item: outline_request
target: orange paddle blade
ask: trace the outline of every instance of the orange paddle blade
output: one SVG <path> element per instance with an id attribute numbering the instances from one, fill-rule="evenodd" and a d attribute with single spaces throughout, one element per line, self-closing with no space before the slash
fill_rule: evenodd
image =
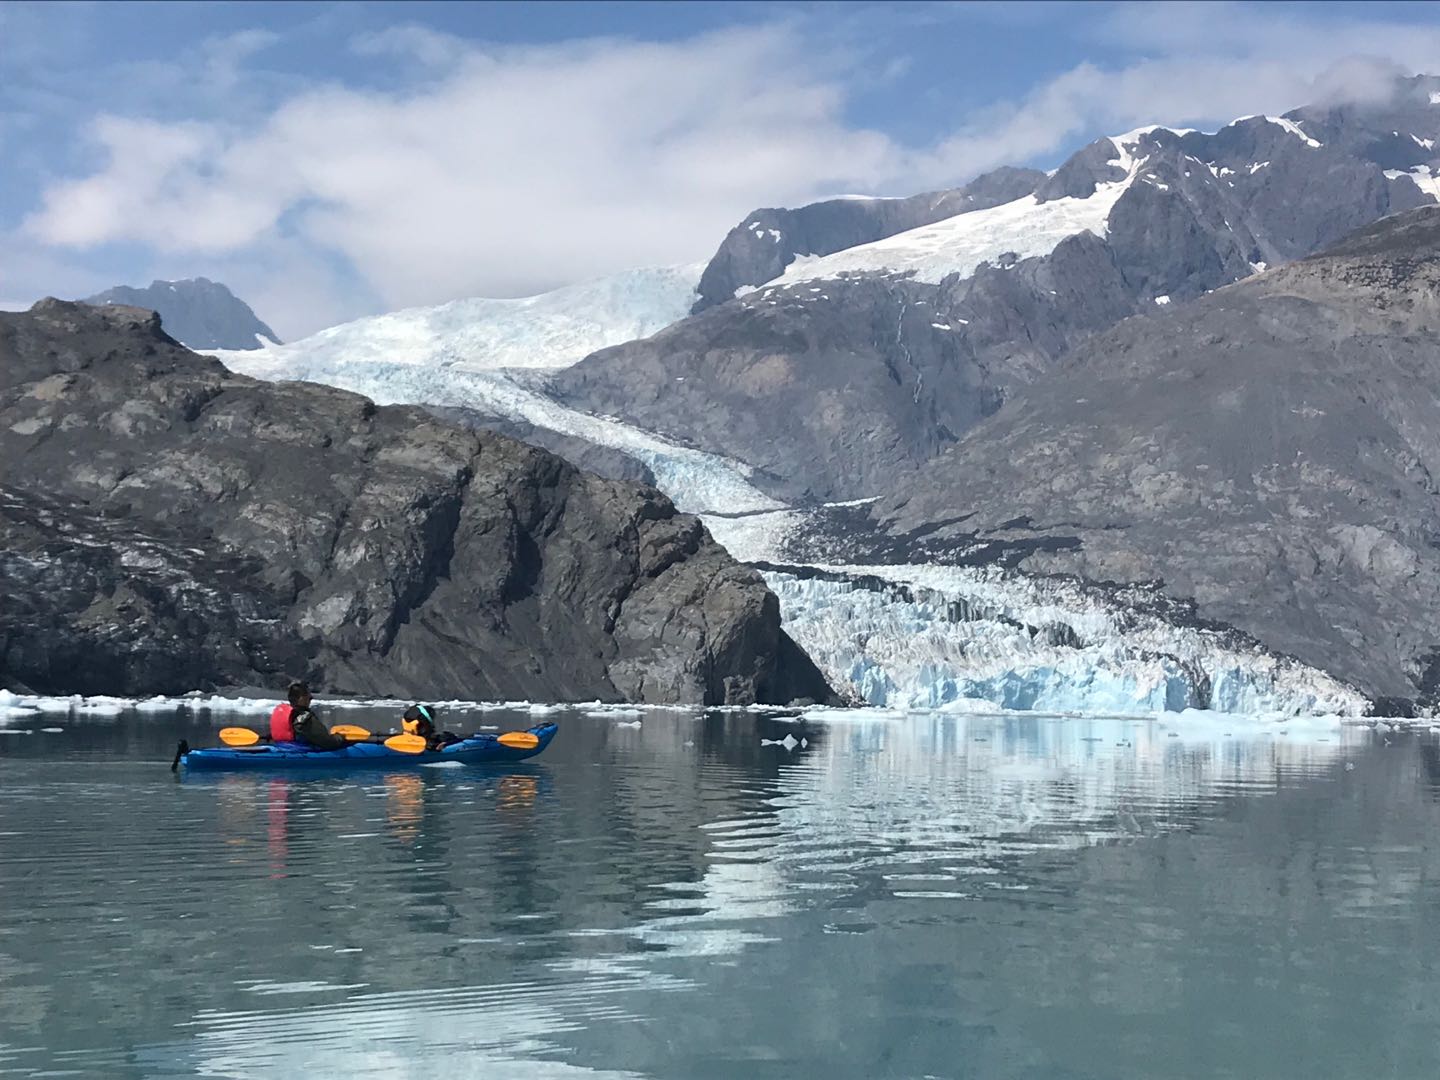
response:
<path id="1" fill-rule="evenodd" d="M 237 727 L 228 727 L 220 730 L 219 737 L 225 745 L 240 747 L 252 745 L 260 741 L 260 736 L 253 730 Z"/>
<path id="2" fill-rule="evenodd" d="M 425 739 L 419 736 L 406 734 L 399 734 L 386 739 L 383 745 L 392 750 L 404 753 L 415 754 L 424 752 L 427 748 Z"/>
<path id="3" fill-rule="evenodd" d="M 330 728 L 331 734 L 344 737 L 351 740 L 365 740 L 371 738 L 371 732 L 361 727 L 351 724 L 337 724 Z"/>
<path id="4" fill-rule="evenodd" d="M 540 741 L 538 737 L 531 732 L 514 731 L 502 733 L 497 737 L 497 741 L 504 746 L 519 749 L 532 749 L 538 746 Z"/>

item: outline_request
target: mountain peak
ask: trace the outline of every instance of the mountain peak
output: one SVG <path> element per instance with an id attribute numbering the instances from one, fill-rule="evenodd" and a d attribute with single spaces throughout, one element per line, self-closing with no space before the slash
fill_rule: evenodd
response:
<path id="1" fill-rule="evenodd" d="M 193 349 L 256 349 L 279 343 L 278 337 L 268 325 L 259 319 L 251 308 L 223 284 L 204 277 L 175 280 L 155 279 L 146 289 L 120 285 L 88 298 L 83 302 L 98 306 L 121 305 L 150 309 L 159 314 L 166 333 Z"/>

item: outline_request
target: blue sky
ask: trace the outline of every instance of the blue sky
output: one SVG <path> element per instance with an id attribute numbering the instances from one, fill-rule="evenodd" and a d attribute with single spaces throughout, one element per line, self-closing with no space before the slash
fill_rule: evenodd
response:
<path id="1" fill-rule="evenodd" d="M 704 260 L 733 223 L 756 205 L 790 205 L 836 193 L 904 194 L 957 184 L 1001 163 L 1052 166 L 1090 139 L 1150 122 L 1213 127 L 1236 116 L 1369 93 L 1391 72 L 1415 73 L 1440 56 L 1440 9 L 1430 4 L 694 3 L 4 4 L 0 16 L 0 306 L 21 306 L 43 294 L 80 295 L 114 284 L 202 274 L 229 283 L 287 338 L 369 312 L 472 295 L 520 295 L 633 266 Z"/>

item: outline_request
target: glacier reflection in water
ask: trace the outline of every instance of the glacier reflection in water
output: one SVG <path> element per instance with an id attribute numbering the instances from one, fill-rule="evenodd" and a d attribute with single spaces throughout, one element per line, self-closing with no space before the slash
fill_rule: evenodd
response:
<path id="1" fill-rule="evenodd" d="M 0 742 L 0 1073 L 62 1070 L 120 1076 L 1124 1076 L 1241 1074 L 1292 1077 L 1385 1069 L 1418 1076 L 1440 1062 L 1433 1040 L 1416 1037 L 1436 1016 L 1433 832 L 1440 761 L 1434 737 L 1328 726 L 1062 719 L 836 711 L 823 719 L 654 710 L 641 719 L 559 713 L 563 735 L 537 764 L 506 772 L 460 769 L 308 780 L 246 776 L 170 784 L 159 765 L 171 736 L 150 719 L 85 722 Z"/>

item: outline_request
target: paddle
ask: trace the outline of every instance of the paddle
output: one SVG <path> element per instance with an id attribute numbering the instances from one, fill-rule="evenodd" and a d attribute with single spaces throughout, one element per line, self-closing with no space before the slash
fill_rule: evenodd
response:
<path id="1" fill-rule="evenodd" d="M 372 733 L 368 730 L 353 724 L 336 724 L 329 729 L 331 734 L 344 737 L 352 741 L 358 741 L 367 740 L 372 737 Z"/>
<path id="2" fill-rule="evenodd" d="M 237 727 L 228 727 L 220 729 L 219 739 L 228 746 L 241 747 L 253 745 L 260 741 L 260 736 L 253 730 Z"/>
<path id="3" fill-rule="evenodd" d="M 426 740 L 420 736 L 407 734 L 400 734 L 385 739 L 383 745 L 392 750 L 409 754 L 416 754 L 424 752 L 427 748 Z"/>
<path id="4" fill-rule="evenodd" d="M 538 737 L 531 732 L 513 731 L 500 734 L 496 739 L 500 744 L 514 749 L 532 749 L 538 746 L 540 741 Z"/>

